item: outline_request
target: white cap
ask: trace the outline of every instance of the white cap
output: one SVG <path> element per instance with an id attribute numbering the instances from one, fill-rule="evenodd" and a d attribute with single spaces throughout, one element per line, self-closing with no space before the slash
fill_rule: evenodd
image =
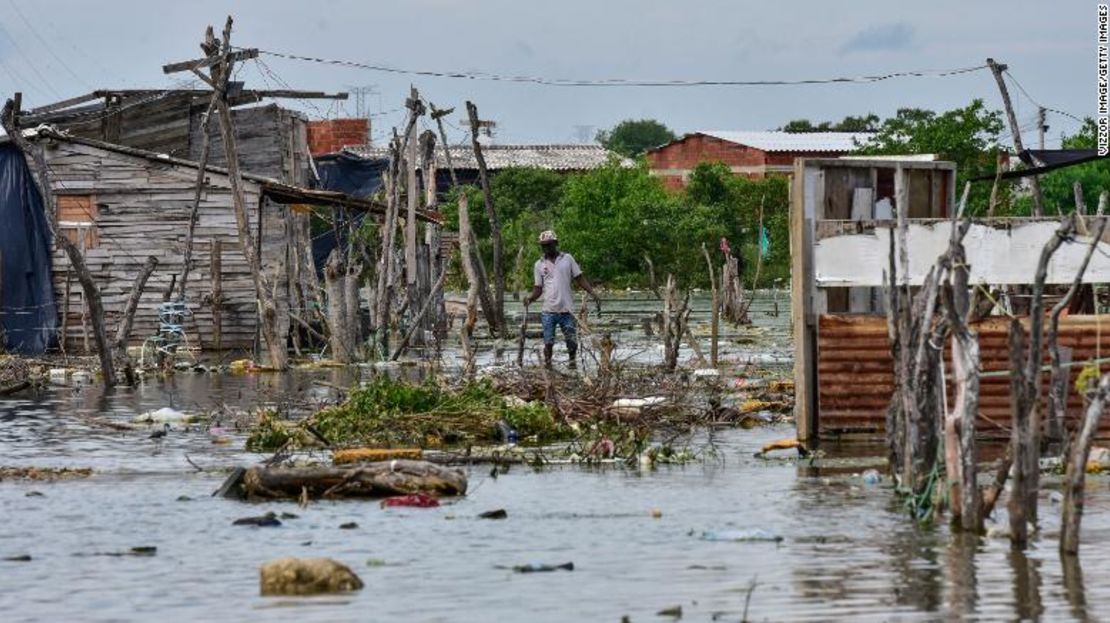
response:
<path id="1" fill-rule="evenodd" d="M 554 231 L 550 230 L 546 230 L 539 234 L 539 243 L 555 242 L 559 241 Z"/>

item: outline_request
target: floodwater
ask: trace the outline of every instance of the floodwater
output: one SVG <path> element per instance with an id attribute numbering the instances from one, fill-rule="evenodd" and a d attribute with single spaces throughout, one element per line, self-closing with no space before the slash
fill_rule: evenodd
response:
<path id="1" fill-rule="evenodd" d="M 716 433 L 720 461 L 647 469 L 556 467 L 537 472 L 519 465 L 493 479 L 488 465 L 469 468 L 470 494 L 434 509 L 382 509 L 374 502 L 326 500 L 301 509 L 294 503 L 249 504 L 209 496 L 224 478 L 216 469 L 255 462 L 262 457 L 243 452 L 241 433 L 232 445 L 213 445 L 206 432 L 174 429 L 159 443 L 145 431 L 117 431 L 103 425 L 166 406 L 197 412 L 224 404 L 243 408 L 293 392 L 325 400 L 327 388 L 311 381 L 345 382 L 340 371 L 224 377 L 186 374 L 105 395 L 92 388 L 53 387 L 37 397 L 0 400 L 0 465 L 93 467 L 98 473 L 89 479 L 53 482 L 0 482 L 0 558 L 29 553 L 31 562 L 0 561 L 0 620 L 7 621 L 621 621 L 669 621 L 657 612 L 681 605 L 683 621 L 729 621 L 750 620 L 1093 620 L 1110 605 L 1110 585 L 1103 562 L 1110 556 L 1110 490 L 1106 477 L 1093 477 L 1084 521 L 1082 566 L 1063 567 L 1057 554 L 1058 508 L 1045 492 L 1041 534 L 1027 553 L 1013 552 L 1006 540 L 953 538 L 946 528 L 918 529 L 906 517 L 886 482 L 868 487 L 857 474 L 882 453 L 877 447 L 829 446 L 819 465 L 752 458 L 763 442 L 793 435 L 790 425 Z M 258 595 L 258 565 L 283 556 L 328 556 L 350 565 L 367 584 L 360 593 L 316 598 L 263 598 Z M 233 527 L 233 519 L 272 511 L 298 514 L 277 528 Z M 708 541 L 702 535 L 750 529 L 783 537 L 781 542 Z M 560 564 L 573 561 L 574 571 L 519 574 L 505 568 L 528 563 Z M 95 556 L 139 546 L 157 546 L 154 556 Z M 479 520 L 478 513 L 504 508 L 506 520 Z M 338 529 L 353 520 L 357 529 Z"/>

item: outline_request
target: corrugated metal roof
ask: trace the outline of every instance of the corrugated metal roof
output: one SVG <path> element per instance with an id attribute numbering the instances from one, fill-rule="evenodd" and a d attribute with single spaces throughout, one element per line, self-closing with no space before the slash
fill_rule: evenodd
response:
<path id="1" fill-rule="evenodd" d="M 586 144 L 522 144 L 518 145 L 483 145 L 482 149 L 488 169 L 497 170 L 512 167 L 533 167 L 552 170 L 570 171 L 595 169 L 605 165 L 612 153 L 600 145 Z M 477 169 L 477 163 L 471 145 L 449 145 L 453 167 L 457 169 Z M 388 158 L 388 148 L 375 146 L 355 146 L 344 148 L 347 152 L 368 158 Z M 437 167 L 444 169 L 447 165 L 442 148 L 436 148 Z"/>
<path id="2" fill-rule="evenodd" d="M 857 141 L 862 144 L 869 140 L 874 134 L 858 132 L 817 132 L 795 133 L 776 131 L 733 131 L 705 130 L 695 133 L 711 136 L 726 141 L 744 145 L 771 152 L 848 152 L 857 149 Z"/>

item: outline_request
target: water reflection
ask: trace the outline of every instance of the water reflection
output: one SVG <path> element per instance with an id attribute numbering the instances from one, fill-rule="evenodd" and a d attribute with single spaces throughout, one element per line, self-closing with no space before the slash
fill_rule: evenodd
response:
<path id="1" fill-rule="evenodd" d="M 1040 567 L 1041 561 L 1027 555 L 1026 551 L 1012 546 L 1007 556 L 1013 573 L 1013 601 L 1015 609 L 1014 615 L 1016 620 L 1040 620 L 1044 612 L 1041 596 L 1042 584 Z"/>
<path id="2" fill-rule="evenodd" d="M 1097 620 L 1088 614 L 1086 592 L 1084 582 L 1082 567 L 1078 556 L 1061 553 L 1060 555 L 1065 595 L 1070 608 L 1071 615 L 1079 621 Z"/>
<path id="3" fill-rule="evenodd" d="M 976 555 L 979 551 L 980 537 L 976 534 L 965 532 L 956 532 L 950 536 L 945 552 L 944 575 L 944 583 L 947 588 L 944 608 L 949 619 L 964 619 L 976 613 L 978 605 L 978 596 Z"/>

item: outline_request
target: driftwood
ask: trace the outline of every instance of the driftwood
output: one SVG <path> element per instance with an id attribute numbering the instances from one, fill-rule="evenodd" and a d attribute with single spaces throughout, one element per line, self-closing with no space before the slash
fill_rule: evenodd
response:
<path id="1" fill-rule="evenodd" d="M 1077 434 L 1071 446 L 1071 452 L 1067 463 L 1061 524 L 1060 548 L 1062 553 L 1071 555 L 1078 554 L 1079 544 L 1080 525 L 1084 508 L 1086 467 L 1092 444 L 1098 428 L 1098 423 L 1110 393 L 1110 373 L 1102 376 L 1088 404 Z"/>
<path id="2" fill-rule="evenodd" d="M 313 499 L 341 497 L 382 497 L 420 493 L 442 496 L 466 495 L 467 479 L 461 470 L 447 468 L 427 461 L 397 459 L 348 467 L 317 467 L 277 468 L 257 467 L 235 470 L 217 492 L 225 497 L 244 499 L 270 498 L 279 499 L 299 499 L 303 496 Z"/>

